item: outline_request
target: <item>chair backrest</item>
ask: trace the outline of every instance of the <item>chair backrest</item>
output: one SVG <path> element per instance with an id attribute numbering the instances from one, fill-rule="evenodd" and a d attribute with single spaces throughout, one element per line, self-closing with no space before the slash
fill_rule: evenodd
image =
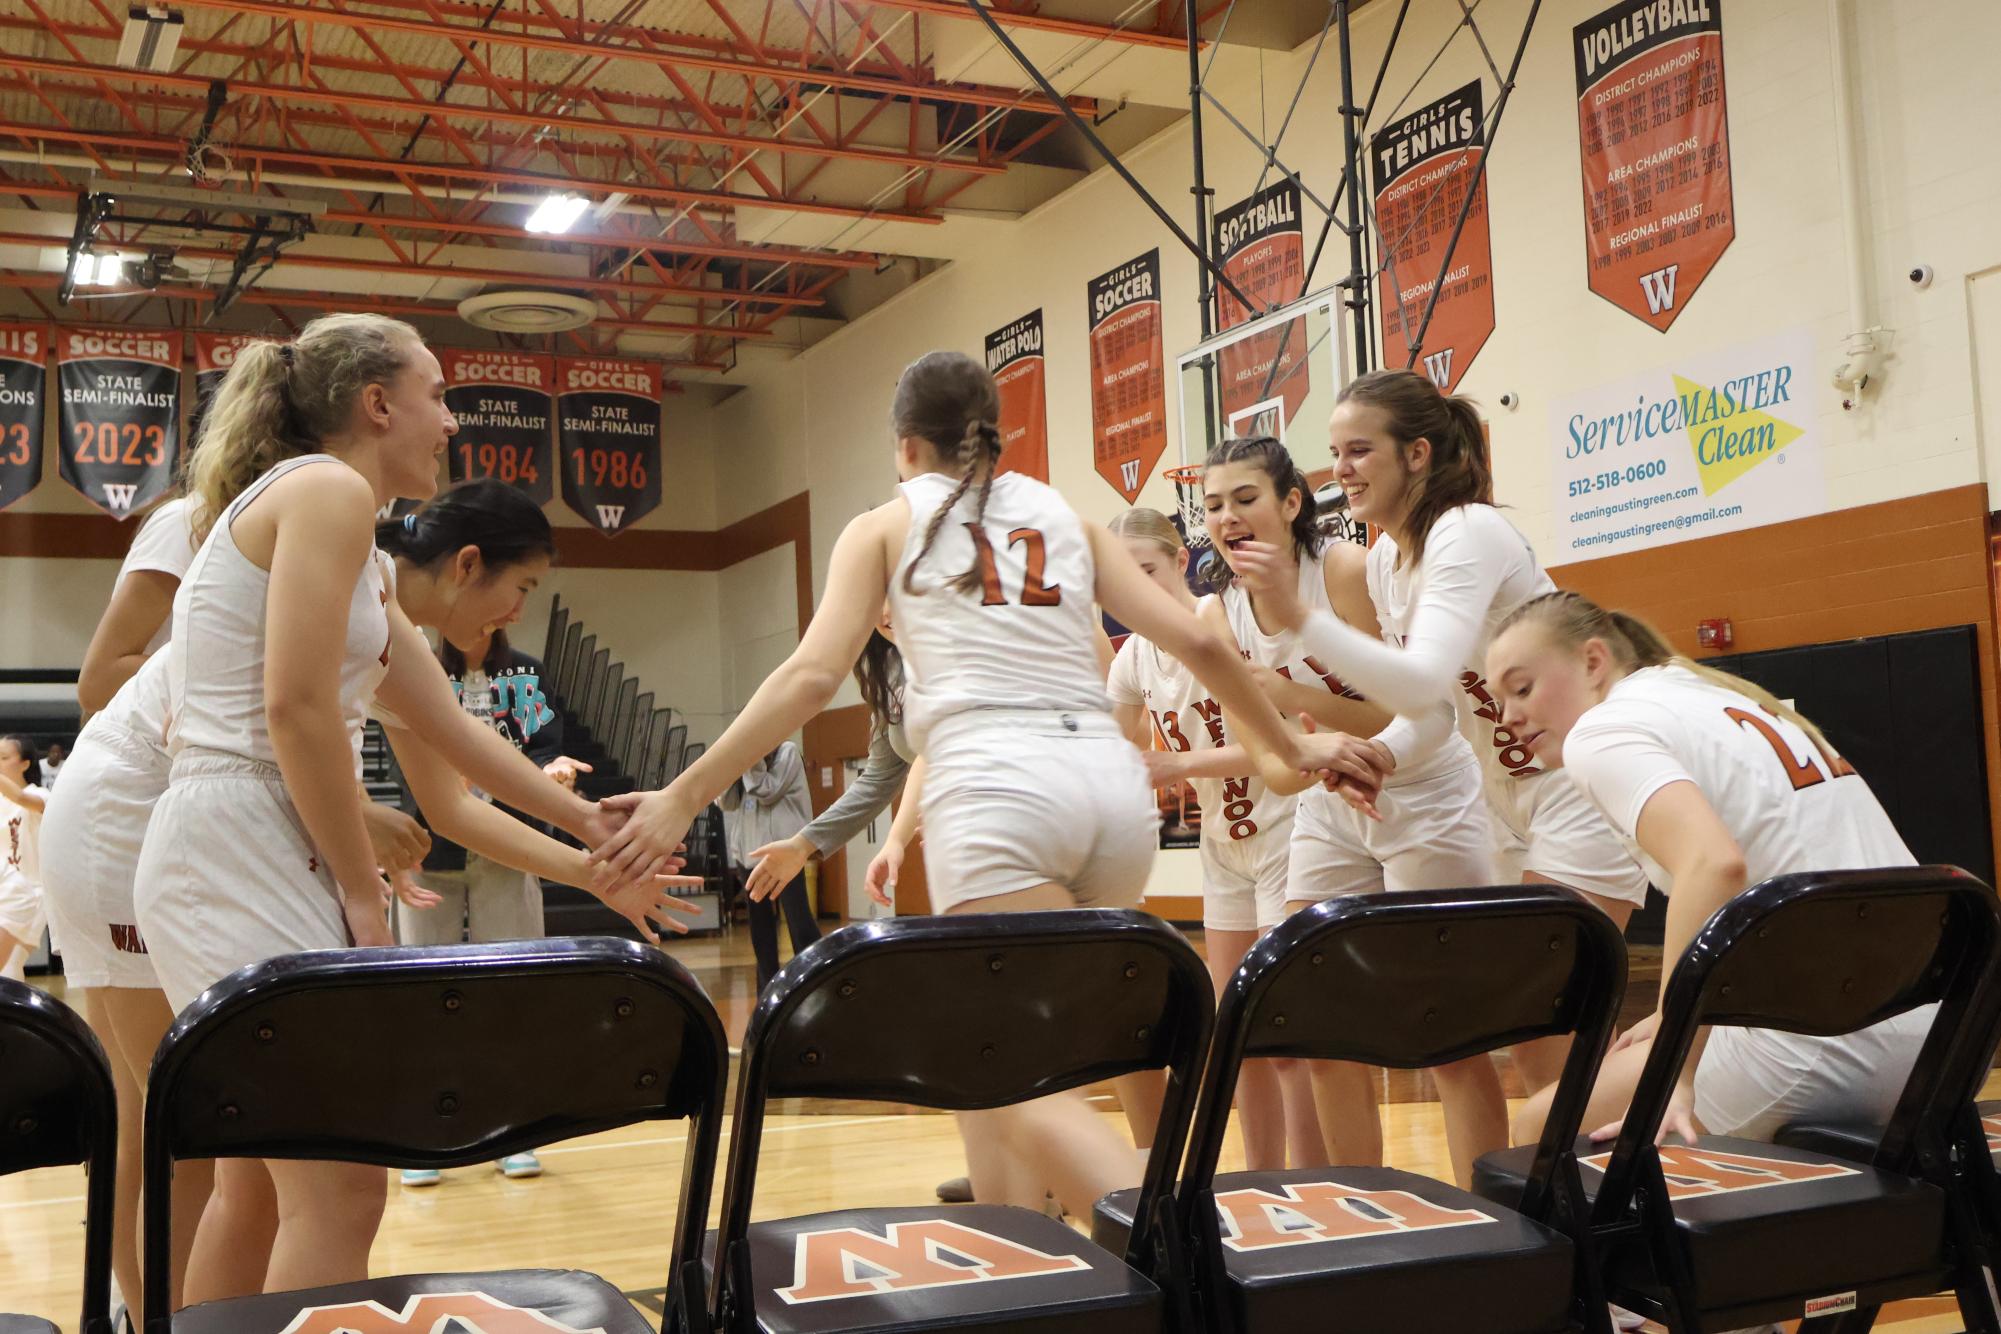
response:
<path id="1" fill-rule="evenodd" d="M 557 655 L 569 622 L 569 614 L 558 593 L 552 596 L 550 615 L 541 656 L 545 675 L 556 670 L 559 665 Z"/>
<path id="2" fill-rule="evenodd" d="M 209 989 L 178 1017 L 155 1057 L 146 1109 L 144 1242 L 147 1272 L 165 1273 L 171 1232 L 168 1181 L 176 1158 L 254 1156 L 343 1161 L 438 1169 L 483 1162 L 560 1139 L 647 1120 L 690 1118 L 670 1285 L 697 1266 L 714 1169 L 728 1049 L 717 1012 L 690 973 L 667 955 L 629 940 L 572 937 L 484 945 L 320 951 L 284 956 L 239 970 Z M 165 1287 L 146 1285 L 147 1334 L 168 1334 Z"/>
<path id="3" fill-rule="evenodd" d="M 112 1075 L 101 1045 L 77 1015 L 54 998 L 14 980 L 0 978 L 0 1176 L 43 1167 L 83 1164 L 88 1168 L 83 1294 L 79 1329 L 85 1334 L 109 1334 L 113 1211 L 117 1147 L 117 1116 Z"/>
<path id="4" fill-rule="evenodd" d="M 556 694 L 567 704 L 573 699 L 574 688 L 582 667 L 582 647 L 583 631 L 581 623 L 573 618 L 564 637 L 554 688 Z"/>
<path id="5" fill-rule="evenodd" d="M 1823 1036 L 1853 1032 L 1930 1002 L 1940 1007 L 1878 1151 L 1878 1164 L 1895 1162 L 1919 1135 L 1941 1136 L 1945 1122 L 1969 1101 L 1976 1062 L 1968 1048 L 1984 1044 L 1996 986 L 2001 983 L 2001 911 L 1990 888 L 1955 867 L 1921 866 L 1776 876 L 1738 895 L 1710 918 L 1675 965 L 1663 997 L 1658 1029 L 1594 1205 L 1594 1222 L 1622 1217 L 1642 1172 L 1655 1170 L 1654 1138 L 1672 1095 L 1680 1068 L 1698 1030 L 1710 1026 L 1757 1027 Z"/>
<path id="6" fill-rule="evenodd" d="M 655 698 L 654 692 L 648 691 L 635 696 L 625 730 L 621 735 L 618 755 L 621 770 L 637 784 L 642 786 L 647 762 L 646 748 L 649 737 L 649 726 Z"/>
<path id="7" fill-rule="evenodd" d="M 594 684 L 596 675 L 601 672 L 610 659 L 608 649 L 598 649 L 596 633 L 586 633 L 580 642 L 578 650 L 578 663 L 575 675 L 571 679 L 566 700 L 572 713 L 580 723 L 587 722 L 585 716 L 588 696 Z"/>
<path id="8" fill-rule="evenodd" d="M 686 746 L 681 753 L 679 768 L 676 773 L 684 771 L 696 761 L 706 750 L 706 742 L 698 742 Z"/>
<path id="9" fill-rule="evenodd" d="M 664 753 L 663 780 L 670 780 L 682 771 L 687 761 L 687 727 L 685 723 L 675 723 L 668 730 Z"/>
<path id="10" fill-rule="evenodd" d="M 667 778 L 666 765 L 669 730 L 672 724 L 672 708 L 658 707 L 647 722 L 646 763 L 642 770 L 641 787 L 648 789 L 663 787 Z"/>
<path id="11" fill-rule="evenodd" d="M 622 660 L 612 662 L 600 676 L 593 690 L 589 706 L 589 716 L 584 720 L 595 738 L 602 744 L 610 735 L 610 718 L 616 695 L 623 683 L 625 672 Z"/>
<path id="12" fill-rule="evenodd" d="M 637 699 L 638 682 L 636 676 L 627 675 L 620 684 L 616 697 L 609 711 L 610 724 L 606 739 L 607 748 L 623 773 L 631 775 L 626 763 L 628 756 L 628 741 Z"/>

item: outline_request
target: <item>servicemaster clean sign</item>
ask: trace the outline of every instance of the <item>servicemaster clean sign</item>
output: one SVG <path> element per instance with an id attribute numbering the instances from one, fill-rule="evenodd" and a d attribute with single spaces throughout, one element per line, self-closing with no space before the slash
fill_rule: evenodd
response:
<path id="1" fill-rule="evenodd" d="M 1644 374 L 1557 400 L 1551 419 L 1559 547 L 1553 565 L 1599 557 L 1817 514 L 1827 508 L 1825 476 L 1810 398 L 1814 365 L 1812 335 L 1802 329 L 1722 351 L 1693 355 Z"/>

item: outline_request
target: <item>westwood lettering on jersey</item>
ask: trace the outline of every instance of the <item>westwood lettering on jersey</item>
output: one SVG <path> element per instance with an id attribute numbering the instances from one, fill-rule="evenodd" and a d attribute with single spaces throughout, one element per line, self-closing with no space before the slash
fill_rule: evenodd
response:
<path id="1" fill-rule="evenodd" d="M 1590 77 L 1632 48 L 1672 36 L 1677 29 L 1715 27 L 1709 0 L 1654 0 L 1642 7 L 1604 26 L 1579 37 L 1580 68 Z"/>
<path id="2" fill-rule="evenodd" d="M 1387 1234 L 1496 1223 L 1496 1219 L 1480 1210 L 1444 1208 L 1405 1190 L 1361 1190 L 1331 1181 L 1287 1184 L 1275 1192 L 1256 1188 L 1217 1193 L 1215 1197 L 1225 1246 L 1240 1253 L 1282 1246 L 1339 1241 Z"/>
<path id="3" fill-rule="evenodd" d="M 178 366 L 178 360 L 166 338 L 138 333 L 127 334 L 85 331 L 63 333 L 62 354 L 67 359 L 92 357 L 140 359 Z"/>
<path id="4" fill-rule="evenodd" d="M 1138 301 L 1153 299 L 1157 297 L 1153 272 L 1144 261 L 1136 261 L 1114 273 L 1110 278 L 1110 286 L 1096 294 L 1093 305 L 1093 323 L 1100 322 L 1122 306 Z"/>
<path id="5" fill-rule="evenodd" d="M 1281 192 L 1268 199 L 1262 199 L 1250 205 L 1238 216 L 1220 221 L 1217 225 L 1219 249 L 1224 255 L 1230 255 L 1252 240 L 1268 232 L 1298 225 L 1297 200 L 1290 192 Z"/>
<path id="6" fill-rule="evenodd" d="M 886 1224 L 884 1237 L 855 1227 L 804 1233 L 795 1239 L 794 1281 L 775 1295 L 792 1305 L 880 1295 L 969 1283 L 1028 1278 L 1089 1270 L 1089 1262 L 1076 1255 L 1051 1255 L 981 1230 L 940 1218 Z"/>
<path id="7" fill-rule="evenodd" d="M 1664 1144 L 1658 1150 L 1671 1201 L 1796 1184 L 1858 1174 L 1855 1168 L 1835 1163 L 1802 1162 L 1768 1158 L 1702 1147 Z M 1607 1152 L 1579 1159 L 1580 1164 L 1602 1174 L 1611 1155 Z"/>

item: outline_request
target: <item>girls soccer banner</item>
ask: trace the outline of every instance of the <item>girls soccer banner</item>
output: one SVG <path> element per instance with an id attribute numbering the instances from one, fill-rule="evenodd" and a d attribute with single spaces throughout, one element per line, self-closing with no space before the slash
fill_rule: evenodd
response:
<path id="1" fill-rule="evenodd" d="M 449 479 L 454 483 L 493 477 L 519 488 L 540 506 L 553 499 L 553 404 L 554 364 L 552 358 L 508 352 L 441 349 L 438 354 L 447 385 L 445 402 L 460 426 L 448 448 Z"/>
<path id="2" fill-rule="evenodd" d="M 1215 215 L 1213 252 L 1220 268 L 1259 307 L 1247 308 L 1225 289 L 1218 288 L 1219 333 L 1304 295 L 1304 250 L 1298 186 L 1288 178 Z M 1219 351 L 1220 391 L 1227 428 L 1234 435 L 1268 434 L 1284 440 L 1286 429 L 1311 388 L 1305 319 L 1300 318 Z"/>
<path id="3" fill-rule="evenodd" d="M 1624 0 L 1573 29 L 1590 290 L 1664 332 L 1735 237 L 1719 0 Z"/>
<path id="4" fill-rule="evenodd" d="M 192 337 L 196 367 L 194 400 L 186 437 L 191 448 L 199 444 L 202 425 L 209 406 L 238 354 L 254 343 L 277 340 L 255 335 L 194 333 Z"/>
<path id="5" fill-rule="evenodd" d="M 1488 201 L 1484 178 L 1474 184 L 1485 151 L 1482 86 L 1477 79 L 1409 115 L 1376 135 L 1371 144 L 1376 214 L 1385 257 L 1379 283 L 1384 366 L 1408 365 L 1411 345 L 1423 328 L 1422 368 L 1442 393 L 1451 393 L 1495 328 Z M 1428 326 L 1424 322 L 1462 208 L 1467 213 Z"/>
<path id="6" fill-rule="evenodd" d="M 1089 343 L 1094 462 L 1098 474 L 1132 505 L 1159 462 L 1167 446 L 1165 364 L 1160 294 L 1160 262 L 1157 248 L 1090 281 L 1087 291 L 1090 322 Z"/>
<path id="7" fill-rule="evenodd" d="M 0 324 L 0 510 L 12 506 L 37 486 L 41 477 L 45 389 L 46 331 L 42 326 Z"/>
<path id="8" fill-rule="evenodd" d="M 182 339 L 178 333 L 162 331 L 64 328 L 57 331 L 57 358 L 60 393 L 60 470 L 63 478 L 94 505 L 121 520 L 146 507 L 170 488 L 180 449 L 180 387 Z"/>
<path id="9" fill-rule="evenodd" d="M 565 504 L 604 534 L 614 536 L 657 507 L 661 496 L 661 379 L 659 363 L 593 358 L 556 360 L 557 416 Z"/>
<path id="10" fill-rule="evenodd" d="M 985 337 L 986 366 L 997 382 L 1000 396 L 999 426 L 1003 450 L 996 473 L 1017 471 L 1045 482 L 1049 480 L 1043 311 L 1039 308 Z"/>

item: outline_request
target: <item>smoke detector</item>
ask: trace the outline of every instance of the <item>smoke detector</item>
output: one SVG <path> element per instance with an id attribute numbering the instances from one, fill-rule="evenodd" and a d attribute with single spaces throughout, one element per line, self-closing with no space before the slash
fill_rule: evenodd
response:
<path id="1" fill-rule="evenodd" d="M 564 332 L 590 324 L 597 315 L 595 300 L 570 293 L 532 289 L 508 289 L 481 293 L 461 301 L 457 308 L 460 317 L 474 326 L 492 331 L 520 334 L 547 334 Z"/>

